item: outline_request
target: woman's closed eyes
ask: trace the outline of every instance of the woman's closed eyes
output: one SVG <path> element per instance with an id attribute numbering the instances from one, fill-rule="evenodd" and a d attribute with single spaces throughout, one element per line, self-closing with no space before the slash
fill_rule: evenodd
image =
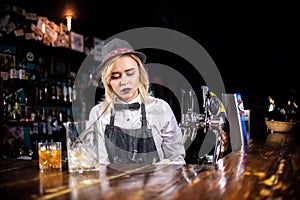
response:
<path id="1" fill-rule="evenodd" d="M 114 80 L 120 79 L 122 77 L 122 73 L 120 72 L 112 72 L 111 79 Z M 125 70 L 125 73 L 123 73 L 127 75 L 125 76 L 129 76 L 127 77 L 134 75 L 135 71 L 135 69 L 133 68 L 131 69 Z"/>

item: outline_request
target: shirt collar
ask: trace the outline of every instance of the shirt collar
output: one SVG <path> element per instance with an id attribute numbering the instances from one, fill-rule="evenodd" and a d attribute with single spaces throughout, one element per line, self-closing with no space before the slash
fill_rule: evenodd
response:
<path id="1" fill-rule="evenodd" d="M 127 104 L 129 104 L 137 102 L 141 104 L 142 101 L 141 100 L 140 94 L 138 94 L 138 96 L 129 102 L 122 101 L 121 99 L 117 98 L 116 99 L 116 103 Z"/>

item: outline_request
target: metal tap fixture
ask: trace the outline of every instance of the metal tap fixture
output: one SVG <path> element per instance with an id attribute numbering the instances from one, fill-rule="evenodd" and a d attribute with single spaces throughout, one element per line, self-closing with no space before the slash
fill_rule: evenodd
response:
<path id="1" fill-rule="evenodd" d="M 190 147 L 194 141 L 200 142 L 196 139 L 199 129 L 203 129 L 204 138 L 203 142 L 207 144 L 195 144 L 200 147 L 199 153 L 196 153 L 200 161 L 202 159 L 207 160 L 201 163 L 212 164 L 216 164 L 218 159 L 220 158 L 222 139 L 221 132 L 224 120 L 222 119 L 221 110 L 221 102 L 216 95 L 212 92 L 210 92 L 208 86 L 202 86 L 203 103 L 203 107 L 204 113 L 200 113 L 197 99 L 196 95 L 193 89 L 187 91 L 183 89 L 181 91 L 182 96 L 181 103 L 181 121 L 179 125 L 182 131 L 183 137 L 183 142 L 186 149 Z M 208 154 L 213 152 L 213 155 L 208 155 Z"/>

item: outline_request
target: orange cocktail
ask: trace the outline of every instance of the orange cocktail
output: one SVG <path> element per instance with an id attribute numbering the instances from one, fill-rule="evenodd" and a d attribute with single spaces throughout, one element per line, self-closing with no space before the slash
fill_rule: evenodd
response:
<path id="1" fill-rule="evenodd" d="M 62 163 L 61 142 L 52 142 L 48 143 L 39 143 L 39 165 L 40 169 L 44 170 L 45 169 L 59 169 L 62 167 Z"/>

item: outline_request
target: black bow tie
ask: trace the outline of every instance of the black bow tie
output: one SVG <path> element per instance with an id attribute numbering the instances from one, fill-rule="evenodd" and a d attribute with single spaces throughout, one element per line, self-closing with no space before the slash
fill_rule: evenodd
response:
<path id="1" fill-rule="evenodd" d="M 133 110 L 138 110 L 140 108 L 140 104 L 137 102 L 129 104 L 114 104 L 115 111 L 116 110 L 122 110 L 126 109 Z"/>

